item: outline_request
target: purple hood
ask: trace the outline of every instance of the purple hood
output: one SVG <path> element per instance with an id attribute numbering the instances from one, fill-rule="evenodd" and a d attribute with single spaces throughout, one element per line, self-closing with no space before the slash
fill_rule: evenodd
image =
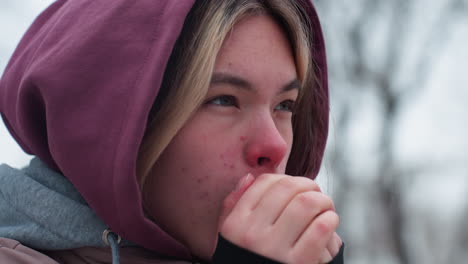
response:
<path id="1" fill-rule="evenodd" d="M 136 163 L 139 146 L 143 137 L 149 112 L 158 93 L 167 61 L 194 0 L 157 1 L 151 0 L 130 1 L 126 0 L 57 0 L 39 16 L 23 37 L 11 59 L 0 81 L 0 112 L 11 134 L 26 152 L 36 156 L 70 180 L 100 218 L 115 232 L 123 237 L 144 247 L 164 254 L 189 258 L 190 254 L 185 247 L 167 234 L 144 216 L 140 191 L 136 176 Z M 324 43 L 318 18 L 310 1 L 300 0 L 309 12 L 315 32 L 313 56 L 319 67 L 323 89 L 328 90 Z"/>

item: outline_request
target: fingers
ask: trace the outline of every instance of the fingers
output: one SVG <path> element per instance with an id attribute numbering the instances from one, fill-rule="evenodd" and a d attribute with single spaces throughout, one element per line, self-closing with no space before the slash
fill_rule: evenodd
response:
<path id="1" fill-rule="evenodd" d="M 332 261 L 337 255 L 338 254 L 342 244 L 342 240 L 341 239 L 336 232 L 334 232 L 331 239 L 330 240 L 327 245 L 327 248 L 323 251 L 321 256 L 320 263 L 328 263 Z"/>
<path id="2" fill-rule="evenodd" d="M 277 232 L 279 236 L 283 237 L 290 247 L 293 247 L 294 245 L 309 226 L 314 219 L 323 212 L 330 210 L 334 210 L 334 206 L 332 201 L 329 197 L 322 193 L 314 191 L 306 191 L 298 194 L 291 200 L 278 219 L 275 224 L 279 227 Z"/>
<path id="3" fill-rule="evenodd" d="M 329 251 L 328 250 L 324 250 L 322 253 L 319 263 L 323 263 L 323 264 L 331 262 L 333 258 L 332 257 Z"/>
<path id="4" fill-rule="evenodd" d="M 270 185 L 264 192 L 263 194 L 259 194 L 261 197 L 257 205 L 252 209 L 256 211 L 256 216 L 258 217 L 258 221 L 274 224 L 285 209 L 297 195 L 306 192 L 319 192 L 320 189 L 317 184 L 308 178 L 300 177 L 292 177 L 288 176 L 278 180 Z"/>
<path id="5" fill-rule="evenodd" d="M 250 173 L 240 179 L 235 189 L 225 198 L 219 220 L 219 224 L 221 225 L 230 213 L 244 193 L 252 184 L 255 179 Z"/>
<path id="6" fill-rule="evenodd" d="M 308 178 L 274 174 L 266 174 L 258 177 L 254 180 L 249 179 L 246 189 L 242 187 L 240 191 L 235 191 L 226 198 L 224 206 L 227 212 L 220 222 L 220 232 L 225 238 L 238 245 L 254 252 L 285 263 L 327 263 L 337 254 L 341 245 L 341 240 L 335 232 L 339 221 L 331 198 L 322 193 L 317 184 Z"/>
<path id="7" fill-rule="evenodd" d="M 273 174 L 264 174 L 257 177 L 249 190 L 246 192 L 244 194 L 239 201 L 239 203 L 244 205 L 243 209 L 250 211 L 256 207 L 262 196 L 268 189 L 272 184 L 284 177 L 283 175 Z"/>
<path id="8" fill-rule="evenodd" d="M 282 175 L 270 174 L 268 175 L 262 175 L 258 176 L 249 188 L 243 194 L 237 202 L 235 206 L 230 213 L 231 217 L 226 218 L 226 221 L 220 221 L 221 227 L 220 232 L 225 236 L 231 237 L 238 235 L 236 231 L 240 222 L 247 223 L 253 222 L 249 219 L 248 219 L 253 209 L 258 203 L 261 198 L 261 196 L 269 187 L 273 183 L 282 177 Z M 226 203 L 229 203 L 228 199 L 225 199 L 225 207 L 230 205 L 226 205 Z M 251 227 L 253 226 L 249 225 Z"/>
<path id="9" fill-rule="evenodd" d="M 264 174 L 257 177 L 248 189 L 243 194 L 230 213 L 231 217 L 226 217 L 224 212 L 223 218 L 220 222 L 220 230 L 223 235 L 235 240 L 241 240 L 242 233 L 238 231 L 240 223 L 249 223 L 244 227 L 255 231 L 260 236 L 260 232 L 269 232 L 268 226 L 273 224 L 290 201 L 297 193 L 313 190 L 320 191 L 320 189 L 314 181 L 304 177 L 292 177 L 287 175 L 271 174 Z M 225 201 L 225 207 L 229 207 L 232 200 L 228 197 Z M 222 210 L 225 212 L 230 210 Z"/>
<path id="10" fill-rule="evenodd" d="M 248 223 L 245 228 L 252 228 L 252 220 L 248 218 L 253 209 L 261 198 L 261 196 L 269 187 L 274 182 L 281 178 L 281 175 L 270 174 L 269 176 L 262 175 L 256 178 L 249 188 L 245 191 L 237 202 L 232 210 L 227 209 L 223 209 L 220 224 L 220 231 L 226 238 L 230 238 L 233 243 L 239 240 L 243 233 L 239 232 L 241 230 L 240 223 Z M 232 203 L 231 193 L 224 201 L 224 207 L 229 207 Z M 230 211 L 229 215 L 225 215 L 227 211 Z M 245 229 L 244 233 L 247 233 Z"/>
<path id="11" fill-rule="evenodd" d="M 320 192 L 319 186 L 313 181 L 304 177 L 293 177 L 285 175 L 271 174 L 265 174 L 258 177 L 249 189 L 244 194 L 239 201 L 239 205 L 236 209 L 240 210 L 240 214 L 247 216 L 251 215 L 252 212 L 255 211 L 254 217 L 258 217 L 257 221 L 273 224 L 291 199 L 298 193 L 308 191 L 316 191 Z"/>
<path id="12" fill-rule="evenodd" d="M 334 257 L 338 254 L 340 249 L 342 245 L 342 241 L 341 239 L 336 232 L 334 232 L 332 238 L 327 245 L 327 248 L 330 253 L 332 257 Z"/>
<path id="13" fill-rule="evenodd" d="M 301 236 L 294 246 L 292 253 L 292 259 L 294 259 L 294 263 L 306 263 L 312 259 L 316 259 L 320 255 L 320 259 L 319 263 L 328 263 L 336 254 L 332 255 L 328 250 L 327 246 L 330 240 L 335 240 L 334 233 L 339 223 L 339 217 L 333 210 L 329 210 L 317 216 Z"/>

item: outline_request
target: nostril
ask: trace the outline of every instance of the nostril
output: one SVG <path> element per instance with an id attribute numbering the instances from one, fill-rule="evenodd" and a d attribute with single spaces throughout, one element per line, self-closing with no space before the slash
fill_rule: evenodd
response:
<path id="1" fill-rule="evenodd" d="M 268 163 L 270 159 L 265 157 L 260 157 L 259 159 L 258 157 L 257 164 L 260 166 L 264 165 Z"/>

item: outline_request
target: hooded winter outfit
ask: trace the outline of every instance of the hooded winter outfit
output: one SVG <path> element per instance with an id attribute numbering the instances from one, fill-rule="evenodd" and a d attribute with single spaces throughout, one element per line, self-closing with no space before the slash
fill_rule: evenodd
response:
<path id="1" fill-rule="evenodd" d="M 186 247 L 169 235 L 144 215 L 140 190 L 136 175 L 137 154 L 145 131 L 148 116 L 159 90 L 167 62 L 187 16 L 196 0 L 159 1 L 149 0 L 57 0 L 38 17 L 23 37 L 5 70 L 0 83 L 0 113 L 10 132 L 25 152 L 36 156 L 26 168 L 15 169 L 5 165 L 0 165 L 0 263 L 107 263 L 120 261 L 124 263 L 184 263 L 193 259 Z M 327 76 L 324 44 L 319 22 L 312 4 L 305 0 L 298 0 L 309 13 L 314 33 L 313 56 L 320 69 L 322 86 L 327 90 Z M 251 260 L 261 257 L 223 241 L 218 252 L 246 258 L 236 263 L 271 263 L 266 258 L 260 262 Z M 218 253 L 213 263 L 230 263 Z"/>

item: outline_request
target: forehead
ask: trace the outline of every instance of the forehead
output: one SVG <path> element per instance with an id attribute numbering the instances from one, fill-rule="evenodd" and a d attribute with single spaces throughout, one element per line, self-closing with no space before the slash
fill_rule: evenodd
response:
<path id="1" fill-rule="evenodd" d="M 228 72 L 247 77 L 254 74 L 264 75 L 270 77 L 275 76 L 281 79 L 289 79 L 297 77 L 293 52 L 289 41 L 286 34 L 283 30 L 273 18 L 267 15 L 256 15 L 246 17 L 240 20 L 227 35 L 221 48 L 216 58 L 215 71 Z"/>

